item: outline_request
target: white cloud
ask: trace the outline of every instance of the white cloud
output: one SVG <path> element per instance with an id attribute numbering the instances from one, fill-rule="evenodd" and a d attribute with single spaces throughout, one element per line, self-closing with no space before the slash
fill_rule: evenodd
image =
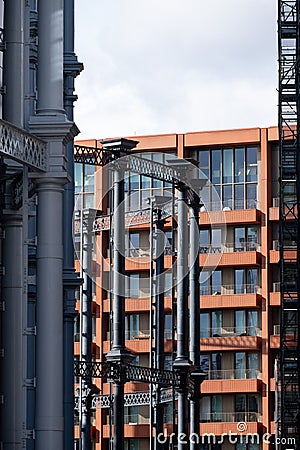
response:
<path id="1" fill-rule="evenodd" d="M 268 125 L 275 124 L 277 119 L 276 103 L 277 105 L 276 4 L 267 0 L 215 0 L 211 2 L 196 0 L 153 0 L 149 2 L 138 0 L 89 0 L 88 4 L 82 0 L 77 0 L 76 52 L 85 65 L 85 70 L 76 81 L 76 90 L 79 97 L 75 110 L 76 122 L 82 132 L 81 137 L 96 137 L 138 134 Z"/>

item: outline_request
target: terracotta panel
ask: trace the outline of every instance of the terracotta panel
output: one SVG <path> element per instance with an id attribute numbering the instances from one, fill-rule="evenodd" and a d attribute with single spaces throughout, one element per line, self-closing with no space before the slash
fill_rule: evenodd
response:
<path id="1" fill-rule="evenodd" d="M 270 292 L 270 306 L 280 306 L 281 302 L 281 296 L 280 292 Z"/>
<path id="2" fill-rule="evenodd" d="M 247 252 L 232 252 L 228 253 L 208 254 L 200 254 L 200 267 L 232 266 L 236 265 L 241 266 L 247 266 L 251 265 L 251 266 L 260 264 L 261 260 L 261 253 L 254 251 Z"/>
<path id="3" fill-rule="evenodd" d="M 271 264 L 275 264 L 279 263 L 279 251 L 275 250 L 270 250 L 269 253 L 269 261 Z"/>
<path id="4" fill-rule="evenodd" d="M 269 210 L 269 220 L 272 221 L 279 221 L 279 208 L 277 207 L 270 207 Z"/>
<path id="5" fill-rule="evenodd" d="M 150 429 L 149 424 L 135 425 L 130 425 L 126 424 L 125 426 L 124 424 L 124 437 L 127 438 L 138 438 L 149 437 L 149 431 Z M 110 428 L 109 430 L 109 425 L 104 425 L 103 428 L 103 437 L 105 438 L 109 438 Z"/>
<path id="6" fill-rule="evenodd" d="M 200 303 L 200 309 L 224 309 L 229 308 L 227 309 L 238 308 L 257 308 L 261 306 L 262 298 L 260 294 L 233 294 L 229 295 L 217 295 L 201 296 Z"/>
<path id="7" fill-rule="evenodd" d="M 260 143 L 260 128 L 246 128 L 244 129 L 224 130 L 212 131 L 208 131 L 188 133 L 185 134 L 185 145 L 189 147 L 196 146 L 210 146 L 219 145 L 256 143 Z"/>
<path id="8" fill-rule="evenodd" d="M 205 380 L 201 385 L 201 394 L 218 394 L 235 393 L 239 392 L 243 393 L 252 392 L 259 392 L 262 385 L 262 381 L 257 379 L 253 379 L 233 380 L 227 379 L 225 380 Z"/>
<path id="9" fill-rule="evenodd" d="M 276 348 L 276 349 L 280 348 L 280 336 L 275 335 L 271 335 L 270 338 L 270 348 Z"/>
<path id="10" fill-rule="evenodd" d="M 200 435 L 212 433 L 218 437 L 224 433 L 228 434 L 236 432 L 238 423 L 234 422 L 212 422 L 208 423 L 201 423 L 200 428 Z M 258 433 L 262 431 L 263 427 L 262 423 L 256 422 L 247 422 L 247 430 L 243 433 L 238 433 L 244 435 L 242 434 L 252 433 L 250 434 Z"/>
<path id="11" fill-rule="evenodd" d="M 205 226 L 213 224 L 228 224 L 226 225 L 240 224 L 242 225 L 246 223 L 252 224 L 256 224 L 260 223 L 261 219 L 261 212 L 257 209 L 250 209 L 246 210 L 242 210 L 222 211 L 200 212 L 200 226 Z"/>
<path id="12" fill-rule="evenodd" d="M 254 336 L 236 336 L 232 337 L 222 337 L 200 338 L 200 345 L 201 351 L 224 351 L 228 350 L 233 351 L 238 351 L 243 349 L 247 349 L 252 350 L 260 348 L 262 340 L 260 337 Z"/>

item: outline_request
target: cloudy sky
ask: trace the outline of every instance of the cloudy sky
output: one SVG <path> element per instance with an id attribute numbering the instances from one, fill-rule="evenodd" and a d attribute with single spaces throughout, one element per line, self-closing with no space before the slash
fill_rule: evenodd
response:
<path id="1" fill-rule="evenodd" d="M 76 92 L 79 98 L 75 108 L 76 122 L 81 131 L 78 139 L 193 131 L 244 127 L 277 125 L 277 25 L 276 0 L 75 0 L 76 32 L 76 52 L 85 69 L 76 80 Z"/>

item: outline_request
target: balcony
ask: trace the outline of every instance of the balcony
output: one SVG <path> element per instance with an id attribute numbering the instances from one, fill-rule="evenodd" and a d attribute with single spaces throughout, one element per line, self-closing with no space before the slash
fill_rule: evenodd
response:
<path id="1" fill-rule="evenodd" d="M 149 352 L 150 346 L 150 330 L 133 330 L 135 331 L 129 330 L 131 331 L 125 331 L 125 342 L 126 346 L 130 351 L 137 352 L 145 353 Z M 171 343 L 172 335 L 172 330 L 165 330 L 164 335 L 164 352 L 169 354 L 172 350 L 172 341 Z M 108 353 L 110 346 L 110 332 L 107 332 L 107 340 L 103 342 L 103 353 Z M 113 340 L 113 334 L 112 337 Z"/>
<path id="2" fill-rule="evenodd" d="M 270 306 L 280 306 L 281 303 L 280 282 L 273 282 L 273 289 L 271 293 L 270 291 Z"/>
<path id="3" fill-rule="evenodd" d="M 200 345 L 201 351 L 224 351 L 228 350 L 232 351 L 249 350 L 259 350 L 262 342 L 261 333 L 261 329 L 254 327 L 235 327 L 220 327 L 200 331 L 201 336 L 200 341 Z"/>
<path id="4" fill-rule="evenodd" d="M 227 370 L 213 370 L 208 372 L 206 380 L 201 385 L 201 395 L 212 394 L 218 394 L 222 393 L 226 394 L 230 394 L 238 392 L 242 393 L 259 392 L 262 387 L 262 376 L 261 372 L 255 369 L 231 369 Z"/>
<path id="5" fill-rule="evenodd" d="M 257 327 L 251 326 L 246 327 L 240 326 L 236 326 L 238 327 L 223 327 L 209 328 L 204 330 L 200 330 L 200 337 L 202 338 L 213 337 L 220 337 L 220 338 L 224 337 L 247 336 L 261 336 L 261 329 Z"/>
<path id="6" fill-rule="evenodd" d="M 222 422 L 233 423 L 246 422 L 244 423 L 251 422 L 262 422 L 262 417 L 261 413 L 255 412 L 220 412 L 206 413 L 200 412 L 200 422 Z"/>
<path id="7" fill-rule="evenodd" d="M 253 242 L 244 242 L 240 243 L 228 243 L 217 246 L 214 245 L 200 246 L 200 266 L 223 266 L 246 265 L 255 265 L 260 264 L 261 258 L 261 249 L 260 244 Z"/>
<path id="8" fill-rule="evenodd" d="M 262 373 L 259 371 L 255 369 L 230 369 L 226 370 L 212 370 L 208 371 L 207 378 L 207 380 L 230 380 L 234 379 L 238 380 L 245 379 L 251 379 L 255 378 L 257 379 L 261 379 Z"/>
<path id="9" fill-rule="evenodd" d="M 235 207 L 237 209 L 232 209 L 228 206 L 221 208 L 220 202 L 216 203 L 211 203 L 201 208 L 200 213 L 200 226 L 205 226 L 213 224 L 242 225 L 246 223 L 253 224 L 259 224 L 261 221 L 261 213 L 258 202 L 253 200 L 254 201 L 249 201 L 247 205 L 243 203 L 236 204 Z M 247 209 L 244 209 L 246 205 Z"/>
<path id="10" fill-rule="evenodd" d="M 204 286 L 200 286 L 201 304 L 201 309 L 207 309 L 212 308 L 216 309 L 235 308 L 256 308 L 260 307 L 262 298 L 260 285 L 246 284 L 244 285 L 224 285 Z"/>

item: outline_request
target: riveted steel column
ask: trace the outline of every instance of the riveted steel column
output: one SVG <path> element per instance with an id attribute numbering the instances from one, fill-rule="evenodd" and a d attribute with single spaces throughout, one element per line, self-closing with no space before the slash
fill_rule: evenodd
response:
<path id="1" fill-rule="evenodd" d="M 74 442 L 74 377 L 73 372 L 74 350 L 74 320 L 77 314 L 75 307 L 75 289 L 80 285 L 80 280 L 75 272 L 74 263 L 73 230 L 74 192 L 74 145 L 73 140 L 66 145 L 67 167 L 67 171 L 70 181 L 64 186 L 63 201 L 63 235 L 64 251 L 63 274 L 64 302 L 64 450 L 73 450 Z M 74 85 L 75 78 L 84 67 L 79 63 L 74 52 L 74 0 L 64 0 L 64 107 L 68 118 L 71 122 L 74 116 L 73 111 L 75 102 L 78 97 L 74 93 L 75 86 Z"/>
<path id="2" fill-rule="evenodd" d="M 178 436 L 185 436 L 185 439 L 179 439 L 178 446 L 178 450 L 182 450 L 187 448 L 187 443 L 188 421 L 186 377 L 190 367 L 190 363 L 188 355 L 188 290 L 188 234 L 187 229 L 188 219 L 186 202 L 187 203 L 186 189 L 182 186 L 178 192 L 178 227 L 177 231 L 178 235 L 177 256 L 177 277 L 178 281 L 177 288 L 177 354 L 173 366 L 174 370 L 177 372 L 181 380 L 178 389 Z"/>
<path id="3" fill-rule="evenodd" d="M 155 227 L 156 228 L 154 237 L 155 241 L 155 270 L 154 274 L 155 290 L 155 314 L 155 368 L 160 369 L 164 369 L 164 236 L 163 232 L 164 228 L 164 220 L 160 220 L 161 210 L 157 208 L 157 219 Z M 155 448 L 158 450 L 162 448 L 162 445 L 157 438 L 158 434 L 163 433 L 163 406 L 160 402 L 160 388 L 157 386 L 155 409 Z"/>
<path id="4" fill-rule="evenodd" d="M 199 199 L 195 198 L 193 203 L 189 206 L 190 226 L 190 270 L 189 274 L 190 290 L 190 358 L 191 362 L 195 367 L 199 368 L 200 364 L 200 300 L 199 277 L 200 273 L 199 266 Z M 199 383 L 195 380 L 195 391 L 190 401 L 190 434 L 194 434 L 194 436 L 199 436 L 199 417 L 200 413 L 199 408 Z M 199 450 L 196 437 L 190 442 L 190 450 Z"/>

